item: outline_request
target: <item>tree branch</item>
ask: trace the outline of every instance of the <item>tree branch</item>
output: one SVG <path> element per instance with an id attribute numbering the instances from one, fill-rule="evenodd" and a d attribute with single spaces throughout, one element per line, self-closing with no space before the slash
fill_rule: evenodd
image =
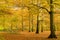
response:
<path id="1" fill-rule="evenodd" d="M 49 13 L 50 11 L 47 9 L 43 7 L 39 6 L 35 4 L 31 4 L 35 6 L 37 6 L 40 10 L 41 8 L 44 9 Z"/>
<path id="2" fill-rule="evenodd" d="M 49 13 L 50 11 L 49 10 L 45 8 L 32 3 L 32 4 L 29 5 L 37 6 L 40 10 L 41 8 L 44 9 Z M 30 9 L 30 7 L 25 5 L 22 7 L 28 7 L 26 8 Z"/>

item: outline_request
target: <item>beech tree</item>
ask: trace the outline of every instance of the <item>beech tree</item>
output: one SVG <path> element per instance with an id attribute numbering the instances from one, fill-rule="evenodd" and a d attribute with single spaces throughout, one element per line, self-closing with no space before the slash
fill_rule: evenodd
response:
<path id="1" fill-rule="evenodd" d="M 50 11 L 47 9 L 43 7 L 33 4 L 33 5 L 46 10 L 50 15 L 50 30 L 51 32 L 49 37 L 47 38 L 57 38 L 55 34 L 55 29 L 53 21 L 53 17 L 54 11 L 53 0 L 51 0 L 49 1 L 50 5 Z"/>

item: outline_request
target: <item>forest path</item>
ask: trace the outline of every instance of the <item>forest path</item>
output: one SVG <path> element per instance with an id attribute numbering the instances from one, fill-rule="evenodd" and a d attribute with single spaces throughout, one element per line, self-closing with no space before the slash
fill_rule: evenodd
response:
<path id="1" fill-rule="evenodd" d="M 48 39 L 48 37 L 50 33 L 49 31 L 45 31 L 43 32 L 39 32 L 41 33 L 37 34 L 34 32 L 25 32 L 13 33 L 14 34 L 10 33 L 2 33 L 4 32 L 0 33 L 0 40 L 60 40 L 60 31 L 56 32 L 56 34 L 58 38 L 56 39 Z"/>

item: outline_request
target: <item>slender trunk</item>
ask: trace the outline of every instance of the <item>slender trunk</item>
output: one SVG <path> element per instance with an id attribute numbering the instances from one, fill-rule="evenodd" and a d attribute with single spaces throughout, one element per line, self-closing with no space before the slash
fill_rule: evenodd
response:
<path id="1" fill-rule="evenodd" d="M 33 13 L 32 15 L 32 33 L 33 31 Z"/>
<path id="2" fill-rule="evenodd" d="M 42 15 L 41 26 L 41 32 L 43 32 L 43 24 L 44 18 L 43 20 L 44 17 L 42 13 Z"/>
<path id="3" fill-rule="evenodd" d="M 23 22 L 23 14 L 22 17 L 22 31 L 24 31 Z"/>
<path id="4" fill-rule="evenodd" d="M 41 26 L 41 32 L 43 32 L 43 20 L 40 21 L 42 21 Z"/>
<path id="5" fill-rule="evenodd" d="M 38 21 L 39 16 L 37 14 L 37 23 L 36 34 L 40 33 L 39 32 L 39 19 Z"/>
<path id="6" fill-rule="evenodd" d="M 30 12 L 29 14 L 29 33 L 30 31 Z"/>

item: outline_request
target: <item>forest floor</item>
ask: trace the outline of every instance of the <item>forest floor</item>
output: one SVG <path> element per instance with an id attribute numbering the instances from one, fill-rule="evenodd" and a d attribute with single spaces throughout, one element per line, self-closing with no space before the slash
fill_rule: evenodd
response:
<path id="1" fill-rule="evenodd" d="M 60 40 L 60 31 L 58 31 L 56 32 L 57 38 L 57 39 L 52 38 L 54 39 L 48 39 L 48 37 L 50 33 L 49 31 L 45 31 L 43 32 L 39 32 L 41 33 L 37 34 L 34 32 L 22 32 L 16 33 L 12 33 L 0 32 L 0 40 Z"/>

